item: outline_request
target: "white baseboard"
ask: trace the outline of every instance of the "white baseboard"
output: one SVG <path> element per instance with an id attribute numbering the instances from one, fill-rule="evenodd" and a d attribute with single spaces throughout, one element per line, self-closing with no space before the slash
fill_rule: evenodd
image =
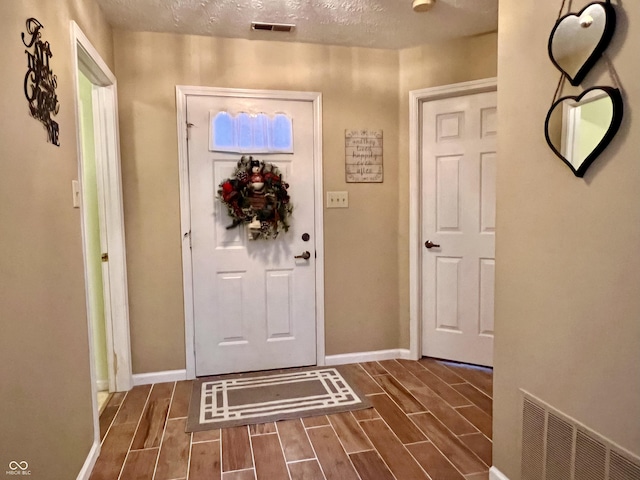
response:
<path id="1" fill-rule="evenodd" d="M 96 380 L 96 383 L 97 391 L 104 391 L 109 390 L 109 384 L 108 380 Z"/>
<path id="2" fill-rule="evenodd" d="M 139 374 L 132 374 L 132 380 L 134 386 L 151 384 L 169 382 L 181 381 L 187 379 L 186 368 L 181 370 L 177 370 L 154 372 Z"/>
<path id="3" fill-rule="evenodd" d="M 391 349 L 389 350 L 384 350 L 364 352 L 349 353 L 345 354 L 331 355 L 325 357 L 325 365 L 330 366 L 373 361 L 377 361 L 395 359 L 411 359 L 410 351 L 407 349 Z"/>
<path id="4" fill-rule="evenodd" d="M 100 443 L 99 439 L 95 440 L 87 457 L 82 468 L 79 473 L 76 480 L 88 480 L 90 477 L 93 468 L 95 464 L 100 453 Z"/>
<path id="5" fill-rule="evenodd" d="M 489 474 L 489 480 L 509 480 L 507 476 L 506 476 L 499 470 L 494 466 L 493 465 L 490 469 Z"/>

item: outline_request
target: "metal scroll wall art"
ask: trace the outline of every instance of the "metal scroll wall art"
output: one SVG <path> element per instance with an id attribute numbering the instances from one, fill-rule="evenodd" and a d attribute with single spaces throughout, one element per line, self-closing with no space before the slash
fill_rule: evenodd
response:
<path id="1" fill-rule="evenodd" d="M 59 139 L 59 124 L 50 117 L 57 115 L 59 111 L 59 102 L 56 94 L 57 82 L 57 77 L 50 68 L 50 60 L 53 55 L 48 41 L 42 41 L 41 31 L 44 27 L 36 18 L 29 18 L 26 22 L 26 35 L 23 31 L 21 35 L 23 43 L 27 48 L 26 52 L 28 63 L 28 69 L 24 79 L 24 92 L 29 105 L 29 113 L 43 124 L 47 131 L 48 141 L 56 146 L 60 146 Z"/>
<path id="2" fill-rule="evenodd" d="M 572 0 L 568 0 L 568 14 L 561 16 L 567 0 L 563 0 L 557 21 L 550 35 L 548 46 L 549 56 L 552 62 L 562 73 L 549 111 L 545 123 L 545 137 L 550 147 L 557 156 L 562 159 L 577 177 L 583 177 L 587 169 L 595 159 L 611 141 L 619 129 L 623 114 L 623 101 L 616 72 L 605 53 L 607 47 L 614 33 L 616 20 L 615 10 L 609 0 L 590 3 L 578 13 L 571 13 Z M 577 95 L 558 98 L 567 79 L 574 86 L 579 86 L 600 57 L 604 57 L 615 88 L 610 86 L 596 86 L 586 89 Z"/>

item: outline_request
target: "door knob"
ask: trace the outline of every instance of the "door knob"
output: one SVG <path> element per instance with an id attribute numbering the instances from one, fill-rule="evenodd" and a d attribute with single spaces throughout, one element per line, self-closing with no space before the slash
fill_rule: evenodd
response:
<path id="1" fill-rule="evenodd" d="M 300 255 L 298 255 L 293 258 L 297 259 L 301 259 L 308 260 L 311 256 L 310 252 L 309 251 L 305 251 Z"/>
<path id="2" fill-rule="evenodd" d="M 428 239 L 425 243 L 425 247 L 428 249 L 430 249 L 434 247 L 439 248 L 440 246 L 439 244 L 435 244 L 433 243 L 429 240 Z"/>

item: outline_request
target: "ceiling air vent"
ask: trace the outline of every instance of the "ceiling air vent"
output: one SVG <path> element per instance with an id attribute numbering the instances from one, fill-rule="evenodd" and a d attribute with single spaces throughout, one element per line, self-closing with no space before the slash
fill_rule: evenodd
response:
<path id="1" fill-rule="evenodd" d="M 252 30 L 272 31 L 277 32 L 291 32 L 295 26 L 294 24 L 267 23 L 263 22 L 252 22 L 251 26 Z"/>

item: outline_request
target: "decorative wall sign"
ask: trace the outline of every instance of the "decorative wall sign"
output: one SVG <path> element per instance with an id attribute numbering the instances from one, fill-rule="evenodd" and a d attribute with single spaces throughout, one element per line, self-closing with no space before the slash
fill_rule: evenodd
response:
<path id="1" fill-rule="evenodd" d="M 248 232 L 250 240 L 276 238 L 281 231 L 288 231 L 289 227 L 288 218 L 293 210 L 287 190 L 289 186 L 283 179 L 279 170 L 275 165 L 257 160 L 250 156 L 242 156 L 232 177 L 225 180 L 219 185 L 218 196 L 227 209 L 228 215 L 234 220 L 228 229 L 244 224 L 248 225 Z"/>
<path id="2" fill-rule="evenodd" d="M 59 113 L 59 104 L 56 93 L 57 83 L 57 77 L 52 71 L 50 65 L 50 59 L 53 55 L 48 41 L 42 42 L 41 37 L 41 31 L 44 27 L 36 18 L 29 18 L 26 22 L 27 34 L 21 33 L 23 44 L 29 49 L 33 48 L 33 51 L 25 50 L 28 61 L 28 69 L 24 79 L 24 90 L 25 96 L 29 103 L 30 115 L 40 121 L 46 129 L 48 134 L 48 141 L 59 147 L 59 125 L 50 117 Z"/>
<path id="3" fill-rule="evenodd" d="M 345 130 L 345 157 L 346 183 L 383 183 L 383 130 L 364 130 Z"/>

